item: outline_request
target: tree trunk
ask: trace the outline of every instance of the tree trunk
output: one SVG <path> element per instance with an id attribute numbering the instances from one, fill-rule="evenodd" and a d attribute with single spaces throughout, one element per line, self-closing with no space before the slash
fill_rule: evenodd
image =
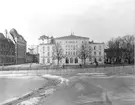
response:
<path id="1" fill-rule="evenodd" d="M 57 66 L 59 66 L 59 60 L 58 58 Z"/>
<path id="2" fill-rule="evenodd" d="M 84 61 L 84 65 L 85 67 L 86 60 L 85 58 Z"/>

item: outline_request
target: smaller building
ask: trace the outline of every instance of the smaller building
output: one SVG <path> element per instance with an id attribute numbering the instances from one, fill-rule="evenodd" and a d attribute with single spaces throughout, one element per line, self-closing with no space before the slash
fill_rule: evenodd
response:
<path id="1" fill-rule="evenodd" d="M 28 52 L 26 54 L 26 63 L 38 63 L 39 61 L 39 54 L 32 54 Z"/>
<path id="2" fill-rule="evenodd" d="M 7 38 L 2 34 L 4 33 L 0 33 L 0 65 L 8 65 L 15 64 L 15 45 L 11 39 Z"/>
<path id="3" fill-rule="evenodd" d="M 104 43 L 98 43 L 91 41 L 90 43 L 89 41 L 89 45 L 91 50 L 91 57 L 89 59 L 90 63 L 92 64 L 96 62 L 98 62 L 100 64 L 104 64 L 104 51 L 105 47 L 104 49 L 105 45 Z"/>
<path id="4" fill-rule="evenodd" d="M 52 54 L 53 52 L 53 47 L 54 45 L 51 40 L 51 37 L 50 37 L 43 35 L 44 36 L 40 36 L 39 41 L 39 50 L 38 48 L 39 52 L 39 63 L 47 65 L 50 65 L 54 63 L 53 60 Z"/>

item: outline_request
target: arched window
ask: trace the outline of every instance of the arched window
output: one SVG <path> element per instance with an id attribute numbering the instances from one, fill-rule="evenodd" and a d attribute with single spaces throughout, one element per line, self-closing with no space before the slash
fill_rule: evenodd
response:
<path id="1" fill-rule="evenodd" d="M 99 59 L 100 63 L 102 60 L 100 57 Z"/>
<path id="2" fill-rule="evenodd" d="M 70 58 L 70 63 L 73 63 L 73 58 Z"/>
<path id="3" fill-rule="evenodd" d="M 78 58 L 75 58 L 75 63 L 78 63 Z"/>
<path id="4" fill-rule="evenodd" d="M 68 58 L 65 59 L 67 64 L 68 62 L 69 64 L 69 59 Z"/>

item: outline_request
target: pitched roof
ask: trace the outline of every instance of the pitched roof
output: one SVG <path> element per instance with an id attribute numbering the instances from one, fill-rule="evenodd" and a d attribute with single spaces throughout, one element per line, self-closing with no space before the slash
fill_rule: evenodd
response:
<path id="1" fill-rule="evenodd" d="M 61 37 L 55 38 L 56 40 L 59 39 L 65 40 L 72 39 L 90 39 L 88 37 L 84 37 L 73 35 L 72 34 L 70 35 Z"/>
<path id="2" fill-rule="evenodd" d="M 26 41 L 23 37 L 22 35 L 18 34 L 19 33 L 15 30 L 17 29 L 12 28 L 10 31 L 10 33 L 14 39 L 15 37 L 20 38 L 25 41 Z"/>
<path id="3" fill-rule="evenodd" d="M 0 39 L 5 39 L 5 37 L 3 33 L 0 33 Z"/>

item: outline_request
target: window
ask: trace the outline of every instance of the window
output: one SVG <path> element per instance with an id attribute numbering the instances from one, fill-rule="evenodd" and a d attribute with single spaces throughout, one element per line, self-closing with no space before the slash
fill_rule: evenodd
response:
<path id="1" fill-rule="evenodd" d="M 76 55 L 78 55 L 77 51 L 76 50 Z"/>
<path id="2" fill-rule="evenodd" d="M 70 63 L 73 63 L 73 58 L 70 58 Z"/>
<path id="3" fill-rule="evenodd" d="M 94 46 L 94 50 L 96 50 L 96 46 Z"/>
<path id="4" fill-rule="evenodd" d="M 75 58 L 75 63 L 78 63 L 78 58 Z"/>
<path id="5" fill-rule="evenodd" d="M 48 63 L 50 63 L 50 59 L 48 57 L 47 62 Z"/>
<path id="6" fill-rule="evenodd" d="M 73 47 L 73 50 L 75 50 L 75 44 Z"/>
<path id="7" fill-rule="evenodd" d="M 50 49 L 48 45 L 48 47 L 48 52 Z"/>
<path id="8" fill-rule="evenodd" d="M 99 46 L 99 50 L 101 50 L 101 46 Z"/>
<path id="9" fill-rule="evenodd" d="M 45 48 L 43 45 L 43 53 L 45 49 Z"/>
<path id="10" fill-rule="evenodd" d="M 101 52 L 99 52 L 99 55 L 101 55 Z"/>
<path id="11" fill-rule="evenodd" d="M 68 58 L 64 59 L 67 61 L 64 62 L 69 63 L 69 59 Z"/>
<path id="12" fill-rule="evenodd" d="M 48 56 L 50 56 L 50 53 L 48 51 Z"/>
<path id="13" fill-rule="evenodd" d="M 74 57 L 75 56 L 75 52 L 73 52 Z"/>
<path id="14" fill-rule="evenodd" d="M 70 55 L 70 51 L 69 50 L 68 55 Z"/>
<path id="15" fill-rule="evenodd" d="M 96 52 L 94 52 L 94 55 L 96 55 Z"/>

